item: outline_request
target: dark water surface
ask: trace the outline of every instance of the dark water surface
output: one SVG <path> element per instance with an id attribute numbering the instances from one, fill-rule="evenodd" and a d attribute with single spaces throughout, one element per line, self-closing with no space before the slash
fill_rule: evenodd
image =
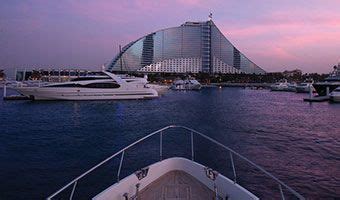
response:
<path id="1" fill-rule="evenodd" d="M 121 148 L 150 132 L 171 124 L 185 125 L 204 133 L 237 151 L 269 171 L 308 199 L 340 199 L 340 105 L 326 102 L 309 104 L 301 100 L 306 94 L 284 93 L 227 88 L 221 89 L 211 88 L 195 92 L 169 92 L 159 99 L 128 101 L 92 101 L 80 102 L 64 101 L 60 102 L 0 101 L 0 199 L 43 199 L 77 176 Z M 253 169 L 248 170 L 246 165 L 239 160 L 235 160 L 239 183 L 265 199 L 273 199 L 278 192 L 277 185 L 261 175 Z M 222 165 L 228 165 L 227 154 L 208 143 L 197 141 L 195 158 L 202 163 L 213 162 L 212 167 L 230 174 L 231 170 L 222 169 Z M 131 152 L 125 159 L 122 176 L 128 174 L 127 170 L 140 162 L 152 160 L 158 152 L 157 142 L 154 146 L 146 144 L 142 150 Z M 188 139 L 177 140 L 169 137 L 168 149 L 176 150 L 188 147 L 184 144 Z M 95 176 L 91 180 L 115 182 L 116 168 L 108 166 L 111 172 L 102 179 Z M 89 188 L 91 178 L 82 182 L 84 188 Z M 268 188 L 273 189 L 273 193 L 269 192 Z M 117 161 L 113 165 L 117 166 Z"/>

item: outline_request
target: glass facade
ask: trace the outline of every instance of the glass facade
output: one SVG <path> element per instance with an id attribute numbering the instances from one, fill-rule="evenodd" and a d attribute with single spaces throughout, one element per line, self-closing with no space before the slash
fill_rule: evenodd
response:
<path id="1" fill-rule="evenodd" d="M 211 73 L 253 73 L 260 74 L 266 72 L 247 58 L 228 41 L 212 21 L 206 22 L 187 22 L 180 26 L 161 30 L 147 35 L 126 45 L 109 64 L 107 67 L 109 71 L 136 71 L 153 72 L 196 73 L 200 72 Z"/>

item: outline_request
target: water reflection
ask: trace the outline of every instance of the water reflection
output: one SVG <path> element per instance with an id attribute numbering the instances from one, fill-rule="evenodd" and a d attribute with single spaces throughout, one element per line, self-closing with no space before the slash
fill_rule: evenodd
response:
<path id="1" fill-rule="evenodd" d="M 170 92 L 158 99 L 143 101 L 94 101 L 74 102 L 70 101 L 28 102 L 0 102 L 0 144 L 0 199 L 17 199 L 24 196 L 31 200 L 43 198 L 74 177 L 82 173 L 107 156 L 148 133 L 170 124 L 179 124 L 194 128 L 214 138 L 238 151 L 272 173 L 308 198 L 313 199 L 333 199 L 340 196 L 338 188 L 340 178 L 338 173 L 340 158 L 339 120 L 340 104 L 320 103 L 310 104 L 302 101 L 304 94 L 286 93 L 277 93 L 268 91 L 248 90 L 233 88 L 211 88 L 198 91 Z M 197 148 L 201 149 L 201 162 L 214 160 L 217 168 L 219 159 L 227 164 L 228 158 L 221 152 L 204 143 L 198 143 Z M 252 170 L 246 171 L 241 163 L 236 163 L 240 180 L 249 188 L 255 188 L 257 183 L 263 181 L 262 177 Z M 138 160 L 149 161 L 147 153 L 155 150 L 147 146 L 139 155 Z M 181 148 L 184 141 L 170 143 L 170 149 L 176 147 Z M 265 186 L 261 192 L 266 193 Z M 16 191 L 20 187 L 20 194 Z"/>

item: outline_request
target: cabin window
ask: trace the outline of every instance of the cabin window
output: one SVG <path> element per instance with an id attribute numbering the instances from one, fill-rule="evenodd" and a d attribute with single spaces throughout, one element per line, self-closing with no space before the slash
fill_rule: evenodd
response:
<path id="1" fill-rule="evenodd" d="M 48 85 L 44 87 L 57 87 L 62 88 L 67 87 L 71 87 L 88 88 L 118 88 L 121 86 L 115 82 L 105 82 L 103 83 L 92 83 L 84 85 L 78 84 L 73 83 L 75 84 L 70 83 L 72 84 L 64 84 L 52 85 Z"/>
<path id="2" fill-rule="evenodd" d="M 59 84 L 57 85 L 48 85 L 43 87 L 80 87 L 83 85 L 77 84 Z"/>
<path id="3" fill-rule="evenodd" d="M 107 82 L 105 83 L 91 83 L 83 86 L 83 87 L 88 88 L 119 88 L 120 86 L 119 84 L 112 82 Z"/>
<path id="4" fill-rule="evenodd" d="M 111 78 L 108 77 L 78 77 L 80 78 L 75 78 L 71 80 L 71 82 L 78 81 L 83 81 L 94 80 L 109 79 Z"/>

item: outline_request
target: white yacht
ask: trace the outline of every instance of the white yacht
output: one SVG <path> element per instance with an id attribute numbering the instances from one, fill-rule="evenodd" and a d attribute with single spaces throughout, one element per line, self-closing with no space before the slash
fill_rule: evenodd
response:
<path id="1" fill-rule="evenodd" d="M 329 96 L 331 101 L 335 102 L 340 103 L 340 86 L 338 87 L 334 90 L 331 92 Z"/>
<path id="2" fill-rule="evenodd" d="M 199 132 L 185 126 L 171 125 L 151 133 L 118 151 L 73 180 L 47 198 L 48 200 L 55 199 L 78 199 L 109 200 L 192 200 L 206 200 L 210 199 L 219 200 L 259 200 L 256 191 L 251 192 L 238 183 L 238 176 L 242 176 L 241 170 L 236 173 L 238 169 L 234 161 L 234 156 L 238 161 L 243 161 L 258 170 L 272 180 L 268 182 L 277 184 L 277 188 L 272 188 L 273 192 L 264 199 L 282 199 L 295 197 L 297 199 L 305 199 L 300 194 L 267 171 L 245 157 L 219 142 Z M 212 146 L 221 148 L 220 153 L 224 155 L 229 155 L 231 177 L 227 178 L 226 171 L 220 172 L 215 170 L 196 161 L 195 149 L 200 145 L 195 146 L 194 142 L 199 138 L 207 140 Z M 167 144 L 164 138 L 169 134 L 175 136 L 188 137 L 189 144 L 187 148 L 189 155 L 186 157 L 172 157 L 167 150 L 167 157 L 162 153 Z M 130 151 L 134 150 L 138 152 L 137 145 L 141 148 L 140 144 L 146 144 L 145 140 L 150 140 L 156 143 L 155 147 L 150 148 L 147 155 L 142 155 L 151 159 L 141 159 L 148 163 L 153 160 L 153 164 L 145 165 L 141 168 L 137 169 L 133 168 L 131 164 L 138 161 L 126 159 L 125 154 L 136 153 Z M 99 178 L 95 179 L 90 179 L 90 176 L 98 177 L 95 172 L 105 175 L 99 171 L 109 165 L 111 170 L 113 160 L 118 164 L 116 171 L 109 170 L 106 183 L 112 184 L 96 191 L 92 191 L 90 196 L 84 196 L 84 193 L 77 185 L 86 185 L 90 186 L 82 189 L 89 190 L 94 190 L 95 186 L 105 181 Z M 122 171 L 126 166 L 132 173 L 121 178 Z M 224 159 L 221 163 L 214 163 L 222 166 L 228 166 Z M 265 180 L 261 180 L 258 184 L 265 187 Z M 159 161 L 155 161 L 155 156 L 159 156 Z M 112 171 L 116 174 L 113 178 Z M 89 180 L 94 180 L 88 184 Z"/>
<path id="3" fill-rule="evenodd" d="M 296 86 L 298 86 L 294 83 L 288 83 L 286 79 L 285 79 L 283 80 L 282 80 L 270 86 L 272 92 L 273 91 L 282 91 L 295 92 L 296 90 Z"/>
<path id="4" fill-rule="evenodd" d="M 270 86 L 272 92 L 273 91 L 283 91 L 288 89 L 288 84 L 287 80 L 279 80 L 281 81 L 277 82 L 274 84 Z"/>
<path id="5" fill-rule="evenodd" d="M 333 70 L 325 80 L 321 82 L 314 83 L 313 86 L 315 89 L 319 96 L 328 96 L 332 91 L 338 87 L 340 87 L 340 63 L 338 63 L 338 66 L 334 66 Z"/>
<path id="6" fill-rule="evenodd" d="M 96 76 L 80 77 L 67 82 L 59 83 L 54 83 L 41 86 L 27 87 L 14 87 L 18 92 L 23 95 L 29 97 L 33 100 L 108 100 L 131 99 L 136 99 L 153 98 L 158 97 L 157 91 L 153 89 L 144 87 L 137 87 L 136 84 L 129 83 L 123 79 L 116 75 L 109 72 L 103 71 L 106 76 Z"/>
<path id="7" fill-rule="evenodd" d="M 189 78 L 189 79 L 182 80 L 182 79 L 175 80 L 170 88 L 174 90 L 199 90 L 201 89 L 201 85 L 197 80 Z"/>
<path id="8" fill-rule="evenodd" d="M 310 92 L 311 88 L 313 91 L 312 85 L 314 84 L 311 82 L 303 82 L 299 84 L 296 86 L 296 92 L 299 93 L 306 93 Z"/>

